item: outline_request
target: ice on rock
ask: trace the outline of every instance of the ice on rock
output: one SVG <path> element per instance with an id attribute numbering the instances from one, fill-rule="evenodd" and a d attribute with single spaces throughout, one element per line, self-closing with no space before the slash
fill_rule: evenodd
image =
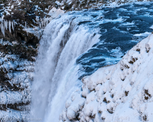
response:
<path id="1" fill-rule="evenodd" d="M 88 121 L 88 122 L 92 121 L 101 122 L 101 121 L 108 122 L 139 122 L 144 121 L 153 122 L 153 116 L 152 118 L 153 113 L 151 109 L 153 105 L 153 85 L 152 81 L 153 77 L 153 55 L 152 57 L 153 49 L 153 33 L 147 37 L 147 38 L 143 40 L 131 49 L 122 59 L 118 64 L 101 68 L 91 75 L 82 79 L 83 84 L 82 89 L 82 93 L 80 93 L 84 98 L 84 103 L 83 108 L 79 109 L 76 106 L 79 102 L 75 100 L 71 102 L 70 108 L 74 111 L 67 111 L 69 115 L 73 115 L 76 110 L 80 121 Z M 70 116 L 66 116 L 68 120 L 76 120 L 78 119 Z"/>
<path id="2" fill-rule="evenodd" d="M 8 21 L 6 20 L 4 22 L 5 28 L 7 31 L 8 27 Z"/>
<path id="3" fill-rule="evenodd" d="M 11 34 L 12 23 L 13 22 L 9 21 L 9 31 Z"/>
<path id="4" fill-rule="evenodd" d="M 1 31 L 4 36 L 5 36 L 5 30 L 9 29 L 10 34 L 13 29 L 14 32 L 14 24 L 16 24 L 12 21 L 3 20 L 3 22 L 2 20 L 0 25 L 1 27 Z"/>
<path id="5" fill-rule="evenodd" d="M 5 25 L 4 27 L 3 23 L 0 24 L 1 28 L 1 33 L 2 31 L 3 36 L 5 36 Z"/>

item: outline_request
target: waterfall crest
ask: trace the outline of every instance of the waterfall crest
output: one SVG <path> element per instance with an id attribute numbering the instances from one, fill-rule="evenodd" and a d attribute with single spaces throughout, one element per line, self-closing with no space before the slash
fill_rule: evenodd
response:
<path id="1" fill-rule="evenodd" d="M 31 109 L 32 119 L 31 117 L 32 122 L 40 120 L 45 122 L 52 121 L 56 122 L 59 121 L 59 115 L 65 102 L 66 98 L 74 86 L 74 90 L 80 81 L 77 81 L 78 77 L 77 74 L 78 70 L 78 66 L 76 66 L 75 62 L 77 57 L 84 52 L 94 44 L 99 41 L 99 34 L 96 33 L 98 32 L 92 31 L 94 32 L 89 32 L 87 28 L 86 29 L 81 25 L 77 25 L 76 21 L 73 20 L 77 19 L 77 18 L 71 15 L 63 15 L 61 18 L 53 20 L 48 24 L 44 31 L 44 34 L 40 42 L 39 52 L 36 63 L 34 81 L 32 87 L 32 104 Z"/>

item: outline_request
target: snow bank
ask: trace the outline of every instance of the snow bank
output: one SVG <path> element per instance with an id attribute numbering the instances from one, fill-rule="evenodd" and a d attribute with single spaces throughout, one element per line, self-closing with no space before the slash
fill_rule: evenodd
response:
<path id="1" fill-rule="evenodd" d="M 82 78 L 83 85 L 82 88 L 82 92 L 78 95 L 71 95 L 70 99 L 66 103 L 66 106 L 60 118 L 60 121 L 64 121 L 68 122 L 69 120 L 73 121 L 88 122 L 100 122 L 104 121 L 105 122 L 135 122 L 146 121 L 153 122 L 153 113 L 152 109 L 153 103 L 153 81 L 152 83 L 153 75 L 153 46 L 153 34 L 152 34 L 132 48 L 122 59 L 118 64 L 110 66 L 103 67 L 90 76 Z M 81 98 L 77 98 L 81 96 Z M 71 99 L 72 97 L 73 101 Z"/>

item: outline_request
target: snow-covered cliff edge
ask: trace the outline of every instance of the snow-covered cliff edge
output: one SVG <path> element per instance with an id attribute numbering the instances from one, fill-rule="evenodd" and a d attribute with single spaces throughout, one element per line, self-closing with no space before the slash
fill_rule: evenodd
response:
<path id="1" fill-rule="evenodd" d="M 86 77 L 82 79 L 83 84 L 82 89 L 79 89 L 73 93 L 69 99 L 66 103 L 65 109 L 60 117 L 61 122 L 64 121 L 69 122 L 67 121 L 92 122 L 135 122 L 146 121 L 153 122 L 153 113 L 152 109 L 153 103 L 153 89 L 152 91 L 153 85 L 152 81 L 153 77 L 153 48 L 153 34 L 152 34 L 143 40 L 131 49 L 122 59 L 118 64 L 110 66 L 103 67 L 98 70 L 90 76 Z"/>

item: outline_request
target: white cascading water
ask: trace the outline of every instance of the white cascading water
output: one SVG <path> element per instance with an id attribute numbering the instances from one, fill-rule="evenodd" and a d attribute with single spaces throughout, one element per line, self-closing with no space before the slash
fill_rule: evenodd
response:
<path id="1" fill-rule="evenodd" d="M 31 112 L 32 116 L 31 121 L 33 122 L 37 121 L 46 122 L 57 122 L 59 121 L 59 117 L 63 108 L 65 105 L 65 101 L 72 91 L 76 89 L 79 83 L 77 74 L 78 72 L 78 67 L 75 63 L 75 59 L 81 54 L 84 52 L 94 44 L 99 41 L 99 34 L 95 34 L 98 32 L 95 32 L 89 33 L 88 29 L 85 29 L 82 25 L 78 26 L 74 20 L 76 19 L 73 16 L 69 15 L 63 15 L 61 18 L 52 20 L 47 26 L 44 31 L 44 33 L 40 42 L 39 52 L 36 63 L 34 81 L 32 87 L 32 99 Z"/>

